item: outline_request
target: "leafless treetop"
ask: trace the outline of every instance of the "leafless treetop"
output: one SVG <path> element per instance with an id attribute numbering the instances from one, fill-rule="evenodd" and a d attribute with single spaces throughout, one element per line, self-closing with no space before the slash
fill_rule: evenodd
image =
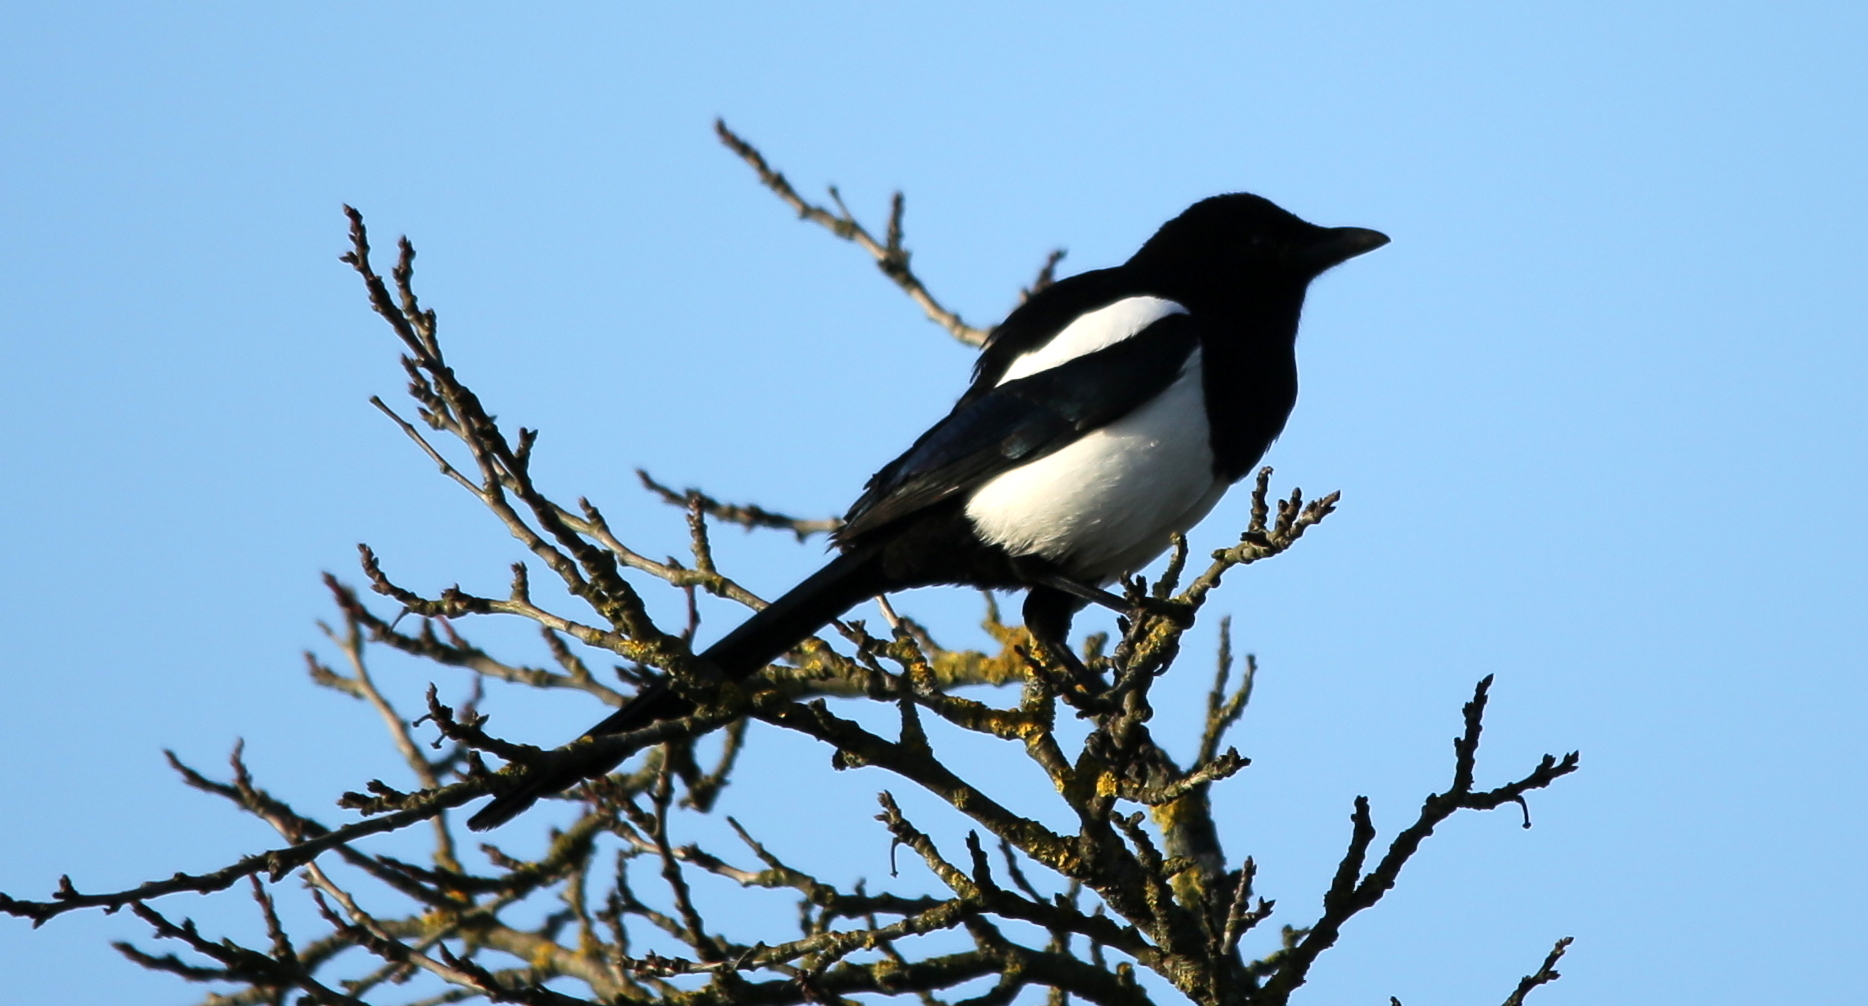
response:
<path id="1" fill-rule="evenodd" d="M 397 580 L 370 548 L 360 547 L 362 572 L 376 605 L 333 576 L 326 581 L 341 618 L 326 631 L 334 657 L 305 656 L 313 683 L 355 698 L 377 715 L 417 788 L 405 792 L 377 779 L 340 798 L 338 823 L 326 823 L 262 789 L 236 749 L 220 779 L 170 758 L 184 782 L 270 824 L 281 844 L 204 874 L 180 874 L 117 892 L 86 892 L 64 877 L 47 901 L 0 896 L 0 910 L 42 924 L 74 909 L 132 910 L 173 953 L 118 944 L 138 964 L 214 987 L 203 1003 L 442 1003 L 477 999 L 515 1003 L 744 1004 L 843 1003 L 864 995 L 914 996 L 927 1006 L 1012 1003 L 1027 988 L 1059 1005 L 1073 996 L 1108 1006 L 1143 1006 L 1167 987 L 1200 1004 L 1284 1004 L 1351 917 L 1379 902 L 1424 840 L 1457 812 L 1510 805 L 1577 768 L 1576 754 L 1544 759 L 1514 782 L 1481 787 L 1476 761 L 1490 676 L 1466 703 L 1447 785 L 1426 797 L 1412 822 L 1381 843 L 1366 798 L 1354 801 L 1346 850 L 1321 906 L 1284 928 L 1270 952 L 1251 958 L 1240 947 L 1275 907 L 1256 892 L 1254 861 L 1226 853 L 1208 792 L 1248 764 L 1225 740 L 1246 707 L 1257 666 L 1234 661 L 1226 621 L 1194 759 L 1183 765 L 1151 734 L 1153 683 L 1177 660 L 1181 638 L 1228 574 L 1286 551 L 1333 512 L 1338 496 L 1272 495 L 1270 469 L 1257 474 L 1250 524 L 1236 544 L 1195 561 L 1181 539 L 1159 579 L 1126 583 L 1127 598 L 1147 614 L 1120 622 L 1120 638 L 1086 640 L 1083 661 L 1112 684 L 1091 694 L 989 605 L 985 624 L 997 652 L 946 648 L 930 628 L 900 618 L 880 637 L 857 622 L 837 623 L 838 640 L 812 639 L 749 684 L 723 683 L 692 655 L 698 591 L 756 609 L 764 603 L 716 566 L 708 535 L 712 522 L 781 530 L 804 538 L 836 527 L 641 479 L 686 517 L 690 557 L 657 561 L 631 548 L 589 499 L 561 505 L 533 481 L 534 430 L 503 428 L 445 359 L 433 311 L 414 292 L 414 247 L 405 239 L 386 278 L 375 270 L 362 215 L 349 209 L 351 249 L 343 256 L 400 344 L 413 418 L 372 400 L 446 477 L 481 502 L 527 553 L 502 597 L 450 587 L 424 592 Z M 883 790 L 873 833 L 838 830 L 836 842 L 898 845 L 939 881 L 941 895 L 897 894 L 819 877 L 730 818 L 739 847 L 706 849 L 684 838 L 692 816 L 712 813 L 756 722 L 821 742 L 837 769 L 871 766 L 938 799 L 972 828 L 961 848 L 942 848 Z M 564 797 L 580 810 L 537 860 L 516 859 L 492 844 L 465 856 L 450 811 L 489 793 L 502 775 L 569 755 L 490 734 L 479 708 L 481 678 L 581 693 L 614 706 L 651 675 L 666 675 L 696 711 L 628 734 L 576 742 L 639 756 Z M 862 248 L 923 311 L 955 337 L 976 346 L 986 334 L 942 306 L 910 269 L 899 193 L 878 240 L 830 190 L 831 207 L 807 202 L 759 152 L 720 123 L 718 134 L 792 210 Z M 934 723 L 994 740 L 1044 773 L 1071 828 L 1057 831 L 1050 810 L 1002 805 L 936 750 Z M 419 719 L 394 706 L 370 670 L 371 654 L 385 648 L 465 672 L 469 698 L 450 707 L 431 684 Z M 252 895 L 260 938 L 211 937 L 158 901 L 241 886 Z M 732 906 L 709 905 L 691 882 L 701 874 L 796 901 L 795 933 L 752 932 Z M 518 616 L 539 627 L 542 661 L 500 658 L 469 641 L 460 626 L 484 615 Z M 316 934 L 289 934 L 277 906 L 293 876 L 324 922 Z M 421 862 L 369 848 L 372 837 L 417 828 L 432 835 Z M 640 593 L 652 584 L 684 596 L 682 624 L 657 622 Z M 569 591 L 577 610 L 553 610 L 534 598 L 529 577 L 538 569 Z M 1567 938 L 1504 1001 L 1513 1006 L 1555 974 Z M 831 698 L 888 708 L 891 728 L 866 727 Z M 1088 726 L 1060 732 L 1059 714 Z M 1050 282 L 1054 252 L 1033 287 Z"/>

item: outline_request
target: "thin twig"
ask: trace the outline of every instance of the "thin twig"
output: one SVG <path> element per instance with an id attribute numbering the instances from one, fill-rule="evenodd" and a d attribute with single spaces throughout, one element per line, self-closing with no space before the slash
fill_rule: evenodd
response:
<path id="1" fill-rule="evenodd" d="M 832 189 L 832 199 L 839 204 L 835 210 L 809 202 L 800 195 L 782 173 L 772 168 L 759 151 L 727 127 L 723 120 L 715 120 L 716 136 L 756 172 L 761 182 L 804 219 L 822 226 L 841 239 L 855 243 L 871 256 L 878 268 L 918 305 L 928 317 L 965 345 L 978 346 L 984 344 L 988 331 L 965 324 L 959 315 L 944 307 L 937 301 L 909 266 L 910 255 L 902 243 L 902 221 L 906 201 L 899 192 L 893 198 L 886 237 L 879 242 L 841 203 L 840 196 Z"/>

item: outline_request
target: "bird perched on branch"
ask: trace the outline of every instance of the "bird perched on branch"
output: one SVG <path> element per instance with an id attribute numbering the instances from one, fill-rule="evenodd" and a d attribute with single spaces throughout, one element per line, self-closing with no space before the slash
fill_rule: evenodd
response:
<path id="1" fill-rule="evenodd" d="M 1249 472 L 1282 429 L 1298 394 L 1294 344 L 1307 285 L 1325 270 L 1389 242 L 1373 229 L 1314 226 L 1256 195 L 1231 193 L 1202 200 L 1165 224 L 1126 263 L 1065 278 L 1033 295 L 992 331 L 974 368 L 972 383 L 949 413 L 870 480 L 834 537 L 840 555 L 699 655 L 727 679 L 755 674 L 858 602 L 895 590 L 940 584 L 1029 591 L 1023 609 L 1027 629 L 1060 660 L 1072 661 L 1066 639 L 1073 615 L 1089 602 L 1127 606 L 1102 588 L 1146 565 L 1207 514 L 1230 486 Z M 616 767 L 609 758 L 584 764 L 562 762 L 524 776 L 468 821 L 476 831 L 498 826 L 546 796 Z M 687 703 L 661 682 L 645 688 L 585 736 L 621 733 L 691 711 Z"/>

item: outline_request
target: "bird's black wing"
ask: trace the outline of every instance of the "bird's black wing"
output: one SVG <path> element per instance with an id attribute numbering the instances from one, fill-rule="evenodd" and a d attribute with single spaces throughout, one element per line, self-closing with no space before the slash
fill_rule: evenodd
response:
<path id="1" fill-rule="evenodd" d="M 925 434 L 904 454 L 875 474 L 847 515 L 838 535 L 839 544 L 852 544 L 862 535 L 972 488 L 997 475 L 1061 449 L 1087 433 L 1119 419 L 1164 391 L 1174 381 L 1199 341 L 1197 321 L 1188 314 L 1175 314 L 1162 318 L 1128 339 L 1037 373 L 972 394 Z"/>

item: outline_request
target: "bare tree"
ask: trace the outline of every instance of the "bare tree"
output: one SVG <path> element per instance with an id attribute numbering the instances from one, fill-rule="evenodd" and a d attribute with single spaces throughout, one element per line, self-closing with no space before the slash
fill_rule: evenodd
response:
<path id="1" fill-rule="evenodd" d="M 1274 912 L 1254 888 L 1254 862 L 1224 852 L 1208 792 L 1248 763 L 1224 741 L 1250 698 L 1255 662 L 1236 669 L 1226 622 L 1193 758 L 1181 763 L 1151 734 L 1151 687 L 1177 658 L 1182 637 L 1226 575 L 1284 552 L 1331 513 L 1339 497 L 1272 496 L 1270 469 L 1258 473 L 1249 528 L 1195 571 L 1181 539 L 1159 579 L 1124 584 L 1139 616 L 1119 621 L 1120 639 L 1087 638 L 1082 659 L 1108 686 L 1092 693 L 988 605 L 985 624 L 998 652 L 946 648 L 930 628 L 896 617 L 881 637 L 854 621 L 835 623 L 843 647 L 813 638 L 748 684 L 720 683 L 691 653 L 699 591 L 755 609 L 765 603 L 716 566 L 708 533 L 718 523 L 791 532 L 801 540 L 836 526 L 641 480 L 685 515 L 692 557 L 656 561 L 629 547 L 590 500 L 563 506 L 540 490 L 530 469 L 537 431 L 503 428 L 452 368 L 413 285 L 414 248 L 405 238 L 387 278 L 376 273 L 362 216 L 349 208 L 351 249 L 343 256 L 401 345 L 414 419 L 372 399 L 445 476 L 488 508 L 532 557 L 512 566 L 510 592 L 497 598 L 450 587 L 430 596 L 396 581 L 367 546 L 360 562 L 377 607 L 333 576 L 326 581 L 341 619 L 326 630 L 335 661 L 306 654 L 312 682 L 356 698 L 376 713 L 419 788 L 406 793 L 376 779 L 338 799 L 345 823 L 327 824 L 265 791 L 250 775 L 237 747 L 221 779 L 169 758 L 185 782 L 267 822 L 282 843 L 206 874 L 179 874 L 118 892 L 84 893 L 67 876 L 45 902 L 0 896 L 0 910 L 42 924 L 71 910 L 130 908 L 175 953 L 118 944 L 137 964 L 215 987 L 204 1004 L 438 1002 L 752 1004 L 847 1002 L 860 995 L 913 996 L 932 1006 L 955 994 L 982 1006 L 1029 998 L 1143 1006 L 1167 986 L 1199 1004 L 1284 1004 L 1351 917 L 1380 901 L 1423 841 L 1455 813 L 1510 805 L 1576 769 L 1578 756 L 1547 757 L 1516 781 L 1481 788 L 1475 767 L 1490 676 L 1465 704 L 1449 782 L 1382 846 L 1366 798 L 1355 799 L 1347 848 L 1318 912 L 1256 959 L 1241 952 L 1242 940 Z M 902 846 L 939 881 L 939 895 L 897 893 L 817 878 L 728 818 L 741 847 L 705 849 L 683 837 L 727 787 L 754 721 L 822 743 L 837 769 L 873 765 L 944 803 L 971 826 L 962 848 L 939 846 L 886 791 L 878 794 L 880 828 L 844 840 Z M 488 844 L 470 867 L 449 812 L 492 791 L 503 778 L 594 745 L 631 757 L 620 771 L 564 795 L 580 812 L 536 860 L 517 859 Z M 664 676 L 694 705 L 692 715 L 550 751 L 491 735 L 478 708 L 481 678 L 578 691 L 614 706 L 652 676 Z M 719 135 L 792 210 L 862 248 L 930 317 L 958 339 L 976 345 L 985 335 L 940 304 L 910 269 L 899 193 L 879 239 L 831 191 L 829 207 L 807 201 L 749 144 L 718 124 Z M 1047 777 L 1072 829 L 1054 830 L 1052 809 L 1003 806 L 934 749 L 929 721 L 1009 745 Z M 430 687 L 420 719 L 394 707 L 371 673 L 371 656 L 385 648 L 465 672 L 473 698 L 453 709 Z M 253 897 L 263 938 L 210 936 L 157 904 L 170 895 L 241 888 Z M 746 932 L 742 912 L 709 910 L 692 882 L 705 875 L 796 900 L 796 933 Z M 470 616 L 499 614 L 535 622 L 548 663 L 514 663 L 473 644 L 459 628 Z M 288 933 L 277 904 L 294 876 L 323 922 L 317 933 Z M 655 621 L 641 591 L 652 582 L 683 595 L 684 625 Z M 369 847 L 375 835 L 430 831 L 420 862 Z M 574 598 L 575 611 L 550 610 L 529 586 L 536 566 Z M 1510 1006 L 1554 978 L 1567 938 L 1504 1001 Z M 850 702 L 880 705 L 891 726 L 850 715 Z M 959 694 L 966 686 L 994 686 L 997 703 Z M 591 664 L 620 660 L 611 684 Z M 1033 288 L 1047 284 L 1060 252 L 1046 262 Z M 1059 713 L 1082 724 L 1059 730 Z"/>

